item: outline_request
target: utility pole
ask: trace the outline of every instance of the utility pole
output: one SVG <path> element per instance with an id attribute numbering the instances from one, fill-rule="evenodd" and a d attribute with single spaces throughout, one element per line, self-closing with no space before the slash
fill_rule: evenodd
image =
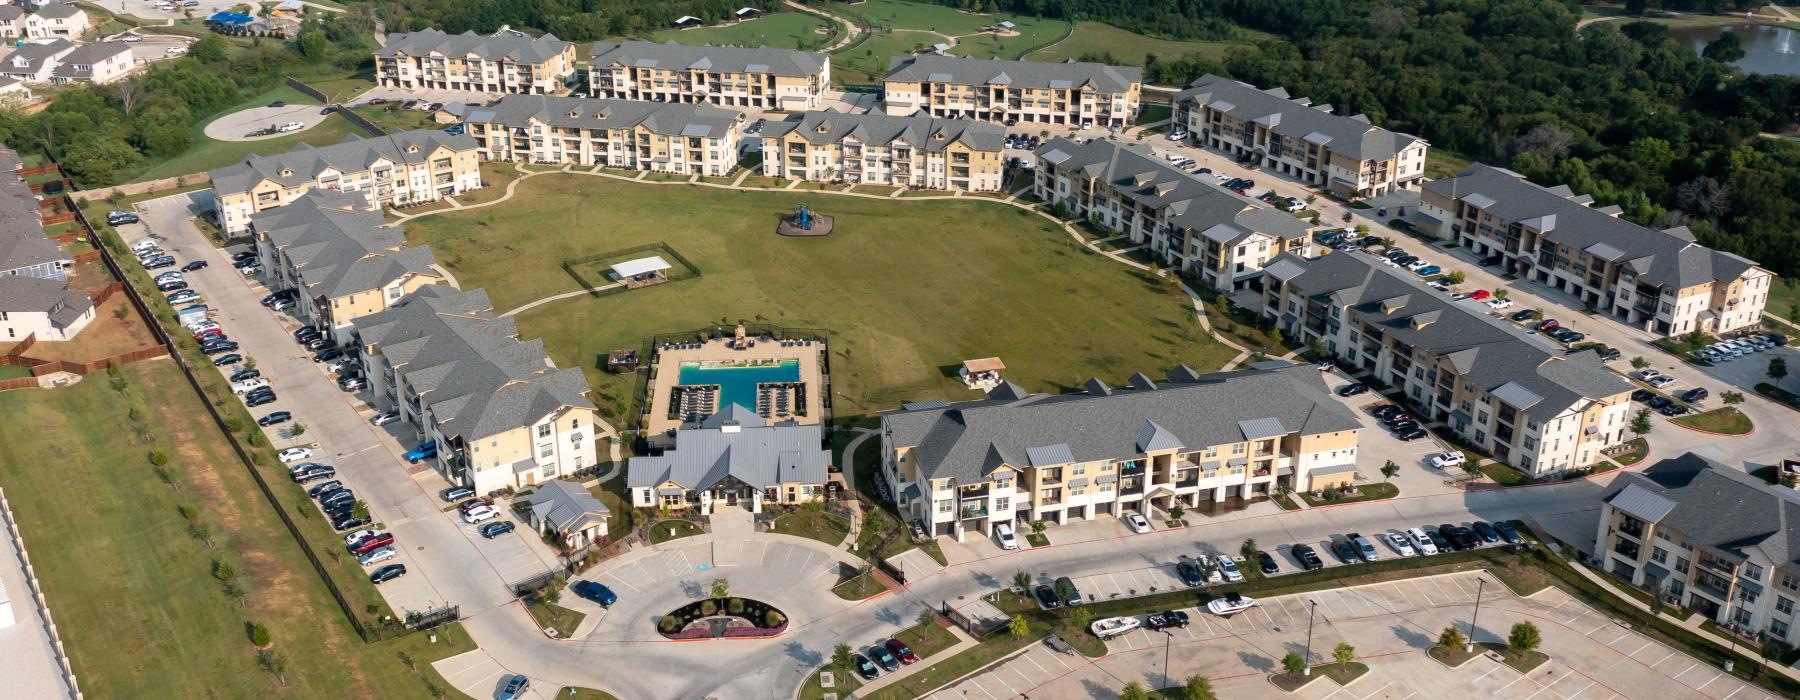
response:
<path id="1" fill-rule="evenodd" d="M 1307 665 L 1303 672 L 1303 676 L 1310 676 L 1311 663 L 1311 644 L 1313 636 L 1314 622 L 1317 604 L 1316 600 L 1309 600 L 1309 621 L 1305 654 Z"/>
<path id="2" fill-rule="evenodd" d="M 1485 583 L 1485 579 L 1478 578 L 1478 591 L 1474 609 L 1471 619 L 1470 630 L 1464 648 L 1465 653 L 1472 652 L 1475 644 L 1476 621 L 1479 613 L 1479 608 L 1483 587 Z"/>
<path id="3" fill-rule="evenodd" d="M 1164 674 L 1164 687 L 1174 687 L 1169 675 L 1170 647 L 1173 637 L 1172 633 L 1165 629 L 1161 630 L 1165 635 Z"/>

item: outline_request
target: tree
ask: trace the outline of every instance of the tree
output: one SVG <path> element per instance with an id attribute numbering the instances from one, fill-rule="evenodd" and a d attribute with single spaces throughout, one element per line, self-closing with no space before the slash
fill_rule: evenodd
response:
<path id="1" fill-rule="evenodd" d="M 1119 696 L 1120 700 L 1150 700 L 1150 696 L 1141 683 L 1136 681 L 1132 681 L 1123 688 Z"/>
<path id="2" fill-rule="evenodd" d="M 1016 571 L 1012 580 L 1015 586 L 1023 590 L 1029 589 L 1031 584 L 1032 578 L 1029 573 L 1022 569 Z"/>
<path id="3" fill-rule="evenodd" d="M 1444 627 L 1437 640 L 1437 646 L 1446 649 L 1454 649 L 1464 647 L 1466 640 L 1460 630 L 1454 625 Z"/>
<path id="4" fill-rule="evenodd" d="M 1466 276 L 1464 272 L 1459 270 L 1454 270 L 1446 275 L 1445 280 L 1449 285 L 1458 285 L 1463 284 L 1466 280 Z"/>
<path id="5" fill-rule="evenodd" d="M 728 579 L 721 577 L 713 580 L 710 586 L 712 597 L 717 599 L 729 597 L 730 591 L 730 584 Z"/>
<path id="6" fill-rule="evenodd" d="M 1744 402 L 1746 397 L 1740 392 L 1736 391 L 1726 391 L 1721 394 L 1721 402 L 1727 406 L 1735 406 Z"/>
<path id="7" fill-rule="evenodd" d="M 280 685 L 285 687 L 287 683 L 285 676 L 287 665 L 287 660 L 284 655 L 272 650 L 263 650 L 258 653 L 258 664 L 261 669 L 276 677 Z"/>
<path id="8" fill-rule="evenodd" d="M 304 435 L 307 429 L 304 423 L 296 422 L 290 427 L 289 434 L 290 437 L 298 437 Z"/>
<path id="9" fill-rule="evenodd" d="M 123 110 L 127 116 L 131 115 L 133 108 L 142 94 L 140 87 L 135 80 L 123 80 L 114 84 L 113 88 L 120 101 Z"/>
<path id="10" fill-rule="evenodd" d="M 1185 681 L 1182 693 L 1184 700 L 1218 700 L 1207 677 L 1196 674 L 1188 677 Z"/>
<path id="11" fill-rule="evenodd" d="M 1042 535 L 1046 528 L 1046 522 L 1040 518 L 1041 519 L 1034 519 L 1030 521 L 1032 532 L 1035 534 Z"/>
<path id="12" fill-rule="evenodd" d="M 1638 411 L 1633 418 L 1629 426 L 1630 430 L 1635 434 L 1641 437 L 1650 433 L 1653 427 L 1650 415 L 1650 409 L 1646 408 Z"/>
<path id="13" fill-rule="evenodd" d="M 837 644 L 833 651 L 831 659 L 831 666 L 839 673 L 847 675 L 853 671 L 854 653 L 848 644 Z"/>
<path id="14" fill-rule="evenodd" d="M 212 576 L 217 580 L 223 583 L 228 583 L 232 581 L 236 578 L 237 574 L 235 567 L 228 562 L 218 560 L 214 560 L 212 570 Z"/>
<path id="15" fill-rule="evenodd" d="M 1289 651 L 1283 658 L 1281 662 L 1283 668 L 1289 675 L 1298 675 L 1305 671 L 1307 667 L 1307 661 L 1297 652 Z"/>
<path id="16" fill-rule="evenodd" d="M 1400 472 L 1400 466 L 1392 460 L 1389 460 L 1381 467 L 1380 472 L 1384 478 L 1384 483 Z"/>
<path id="17" fill-rule="evenodd" d="M 1645 358 L 1641 356 L 1635 356 L 1630 360 L 1630 364 L 1634 369 L 1641 370 L 1647 368 L 1651 363 Z"/>
<path id="18" fill-rule="evenodd" d="M 260 624 L 250 623 L 248 632 L 250 641 L 258 648 L 265 648 L 269 646 L 272 641 L 271 636 L 266 626 Z"/>
<path id="19" fill-rule="evenodd" d="M 917 623 L 921 626 L 929 625 L 935 622 L 936 618 L 936 612 L 929 606 L 921 606 L 919 613 L 916 617 Z"/>
<path id="20" fill-rule="evenodd" d="M 1073 609 L 1071 616 L 1072 621 L 1077 627 L 1086 629 L 1092 621 L 1093 617 L 1093 612 L 1086 606 L 1078 606 Z"/>
<path id="21" fill-rule="evenodd" d="M 1522 656 L 1536 650 L 1541 643 L 1541 636 L 1537 627 L 1531 621 L 1523 621 L 1513 625 L 1508 636 L 1508 647 L 1515 653 Z"/>
<path id="22" fill-rule="evenodd" d="M 1241 543 L 1239 553 L 1248 560 L 1252 560 L 1256 559 L 1260 552 L 1257 542 L 1254 538 L 1248 538 Z"/>
<path id="23" fill-rule="evenodd" d="M 1496 288 L 1493 292 L 1493 296 L 1495 299 L 1504 300 L 1509 297 L 1509 290 L 1504 288 Z"/>
<path id="24" fill-rule="evenodd" d="M 206 36 L 188 45 L 187 56 L 201 63 L 206 64 L 219 62 L 225 58 L 228 46 L 224 39 L 214 33 Z"/>
<path id="25" fill-rule="evenodd" d="M 1784 357 L 1773 357 L 1769 360 L 1765 375 L 1778 384 L 1787 376 L 1788 372 L 1787 364 Z"/>
<path id="26" fill-rule="evenodd" d="M 1333 648 L 1333 659 L 1341 669 L 1346 667 L 1355 659 L 1355 648 L 1347 642 L 1341 642 Z"/>
<path id="27" fill-rule="evenodd" d="M 311 61 L 316 62 L 325 59 L 330 47 L 328 39 L 322 31 L 316 30 L 307 30 L 301 32 L 296 38 L 296 47 L 301 55 Z"/>
<path id="28" fill-rule="evenodd" d="M 1009 622 L 1009 633 L 1016 639 L 1025 639 L 1030 633 L 1030 626 L 1028 621 L 1021 615 L 1015 614 Z"/>
<path id="29" fill-rule="evenodd" d="M 1730 63 L 1740 60 L 1745 57 L 1746 53 L 1736 32 L 1730 31 L 1720 32 L 1720 37 L 1706 44 L 1701 53 L 1703 58 L 1724 63 Z"/>
<path id="30" fill-rule="evenodd" d="M 1315 338 L 1308 345 L 1308 355 L 1316 361 L 1325 361 L 1329 359 L 1325 343 L 1320 339 Z"/>

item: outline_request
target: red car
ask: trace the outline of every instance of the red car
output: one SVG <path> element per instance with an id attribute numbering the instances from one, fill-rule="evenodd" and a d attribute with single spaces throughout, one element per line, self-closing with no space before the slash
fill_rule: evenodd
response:
<path id="1" fill-rule="evenodd" d="M 1470 294 L 1469 298 L 1477 300 L 1484 300 L 1490 297 L 1491 293 L 1487 290 L 1483 289 L 1479 289 Z"/>
<path id="2" fill-rule="evenodd" d="M 890 639 L 885 643 L 884 647 L 904 664 L 909 665 L 918 661 L 916 654 L 906 645 L 898 639 Z"/>
<path id="3" fill-rule="evenodd" d="M 196 332 L 193 336 L 196 342 L 202 342 L 210 338 L 224 339 L 226 337 L 223 331 L 219 329 L 213 328 Z"/>
<path id="4" fill-rule="evenodd" d="M 393 545 L 396 540 L 392 534 L 385 533 L 380 535 L 371 537 L 367 537 L 359 541 L 351 547 L 351 554 L 361 555 L 382 547 Z"/>
<path id="5" fill-rule="evenodd" d="M 459 514 L 465 514 L 479 506 L 495 507 L 493 500 L 486 498 L 475 498 L 463 502 L 459 506 Z"/>
<path id="6" fill-rule="evenodd" d="M 1544 332 L 1554 330 L 1560 327 L 1560 323 L 1554 319 L 1546 319 L 1540 323 L 1535 327 L 1537 331 Z"/>

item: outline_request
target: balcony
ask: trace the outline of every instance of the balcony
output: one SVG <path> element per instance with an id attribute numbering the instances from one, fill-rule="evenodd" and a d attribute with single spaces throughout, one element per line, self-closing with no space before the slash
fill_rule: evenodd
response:
<path id="1" fill-rule="evenodd" d="M 988 510 L 985 502 L 977 503 L 964 503 L 961 509 L 961 517 L 965 519 L 984 518 L 988 516 Z"/>

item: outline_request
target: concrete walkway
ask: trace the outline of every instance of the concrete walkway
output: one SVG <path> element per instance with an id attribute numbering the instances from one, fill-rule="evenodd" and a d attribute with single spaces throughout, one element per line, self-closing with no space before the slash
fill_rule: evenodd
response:
<path id="1" fill-rule="evenodd" d="M 875 430 L 864 428 L 855 428 L 858 436 L 848 443 L 841 456 L 839 464 L 847 489 L 854 493 L 856 488 L 854 477 L 855 470 L 854 455 L 865 441 L 879 433 Z M 852 516 L 847 536 L 841 546 L 848 551 L 858 539 L 864 519 L 861 507 L 851 508 Z"/>
<path id="2" fill-rule="evenodd" d="M 830 53 L 848 45 L 861 33 L 861 28 L 849 20 L 842 17 L 808 5 L 803 4 L 794 0 L 783 0 L 784 4 L 797 11 L 825 18 L 841 27 L 842 31 L 837 41 L 819 51 L 823 53 Z"/>
<path id="3" fill-rule="evenodd" d="M 521 306 L 501 314 L 503 316 L 512 316 L 544 304 L 564 299 L 576 297 L 623 286 L 623 282 L 616 282 L 611 284 L 553 295 L 529 302 Z"/>

